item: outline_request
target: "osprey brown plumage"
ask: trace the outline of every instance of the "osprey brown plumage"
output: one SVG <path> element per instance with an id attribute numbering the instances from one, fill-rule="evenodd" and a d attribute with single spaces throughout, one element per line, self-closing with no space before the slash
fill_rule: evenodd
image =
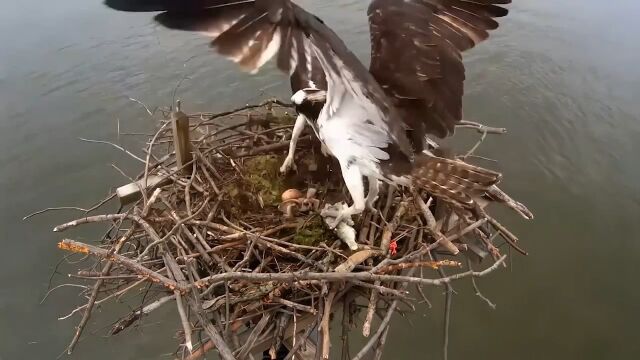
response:
<path id="1" fill-rule="evenodd" d="M 417 151 L 422 150 L 422 142 L 426 134 L 432 134 L 442 138 L 453 133 L 455 125 L 462 120 L 462 103 L 465 75 L 461 54 L 489 37 L 488 31 L 498 28 L 498 23 L 494 18 L 505 16 L 509 10 L 496 5 L 509 4 L 512 0 L 373 0 L 368 10 L 371 38 L 371 60 L 370 71 L 394 103 L 409 128 L 412 142 Z"/>

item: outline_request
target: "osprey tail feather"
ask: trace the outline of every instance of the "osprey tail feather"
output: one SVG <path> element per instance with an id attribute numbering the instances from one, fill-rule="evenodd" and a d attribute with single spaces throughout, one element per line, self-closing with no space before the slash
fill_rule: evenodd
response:
<path id="1" fill-rule="evenodd" d="M 416 159 L 410 177 L 414 186 L 425 190 L 437 198 L 442 199 L 454 205 L 466 208 L 471 208 L 475 207 L 474 197 L 482 195 L 491 187 L 499 182 L 501 178 L 501 174 L 491 170 L 469 164 L 462 161 L 421 154 Z"/>

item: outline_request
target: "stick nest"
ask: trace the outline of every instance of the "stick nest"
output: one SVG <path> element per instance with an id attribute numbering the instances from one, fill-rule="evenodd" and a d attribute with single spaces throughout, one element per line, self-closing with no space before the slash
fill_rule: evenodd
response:
<path id="1" fill-rule="evenodd" d="M 504 265 L 505 256 L 499 250 L 504 242 L 521 252 L 515 236 L 483 210 L 487 203 L 500 202 L 529 218 L 529 211 L 497 188 L 488 193 L 477 219 L 459 219 L 451 209 L 427 194 L 389 188 L 381 190 L 376 212 L 367 211 L 356 219 L 358 250 L 350 250 L 324 222 L 318 211 L 323 205 L 343 201 L 349 203 L 337 162 L 322 155 L 317 141 L 311 132 L 302 135 L 296 154 L 297 171 L 284 176 L 278 172 L 289 145 L 294 116 L 288 104 L 271 101 L 220 114 L 163 112 L 159 130 L 146 142 L 146 160 L 132 155 L 144 164 L 136 180 L 140 198 L 117 213 L 84 217 L 55 228 L 58 232 L 87 223 L 104 222 L 111 228 L 101 242 L 92 245 L 65 238 L 59 244 L 60 249 L 86 254 L 99 261 L 89 269 L 81 270 L 73 276 L 96 281 L 86 290 L 89 301 L 72 312 L 84 315 L 68 351 L 73 350 L 96 303 L 101 304 L 148 285 L 158 291 L 144 298 L 139 308 L 118 320 L 110 331 L 116 335 L 166 302 L 174 302 L 181 319 L 181 337 L 176 357 L 196 359 L 215 348 L 223 359 L 243 359 L 266 350 L 274 359 L 297 353 L 299 359 L 319 351 L 324 358 L 330 357 L 330 317 L 341 308 L 342 323 L 333 322 L 334 327 L 342 326 L 343 335 L 358 327 L 369 340 L 353 358 L 358 359 L 370 350 L 381 353 L 391 317 L 400 303 L 415 304 L 423 286 L 445 286 L 449 291 L 452 280 L 482 276 Z M 190 155 L 182 165 L 176 157 L 173 117 L 188 117 Z M 504 131 L 466 122 L 460 126 L 477 130 L 482 135 Z M 372 321 L 377 315 L 382 320 L 376 331 L 371 331 Z M 313 329 L 318 329 L 318 342 L 309 341 Z M 480 262 L 487 263 L 480 272 L 470 268 Z M 470 160 L 479 142 L 464 158 Z M 443 268 L 449 267 L 454 275 L 446 275 Z M 423 269 L 434 269 L 427 278 Z M 365 317 L 355 316 L 361 307 Z"/>

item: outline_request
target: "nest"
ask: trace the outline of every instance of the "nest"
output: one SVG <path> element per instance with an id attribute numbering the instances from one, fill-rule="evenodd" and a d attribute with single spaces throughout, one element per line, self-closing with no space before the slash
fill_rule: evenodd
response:
<path id="1" fill-rule="evenodd" d="M 118 196 L 124 205 L 118 213 L 84 217 L 55 227 L 56 232 L 90 223 L 105 222 L 110 229 L 100 243 L 90 244 L 63 238 L 58 248 L 88 255 L 97 262 L 73 275 L 93 282 L 85 294 L 89 301 L 71 313 L 84 314 L 68 351 L 73 350 L 96 304 L 102 304 L 147 285 L 158 291 L 144 298 L 137 309 L 116 321 L 110 334 L 117 334 L 167 302 L 175 302 L 182 323 L 177 358 L 198 359 L 214 348 L 223 359 L 242 359 L 264 352 L 273 359 L 312 358 L 317 351 L 327 360 L 331 352 L 330 333 L 341 326 L 344 340 L 350 331 L 361 331 L 368 339 L 352 359 L 361 359 L 368 351 L 382 352 L 391 317 L 401 304 L 416 303 L 423 286 L 448 286 L 454 279 L 482 277 L 504 265 L 506 256 L 500 250 L 505 243 L 522 252 L 514 235 L 485 211 L 484 204 L 500 202 L 529 218 L 528 210 L 495 187 L 487 195 L 475 219 L 458 218 L 453 210 L 425 193 L 388 187 L 381 192 L 376 211 L 365 211 L 354 223 L 357 248 L 351 249 L 337 232 L 327 227 L 319 210 L 326 204 L 349 202 L 337 162 L 322 155 L 317 140 L 309 133 L 301 137 L 296 155 L 297 170 L 283 176 L 278 169 L 285 157 L 294 120 L 290 106 L 274 100 L 219 114 L 164 112 L 159 129 L 147 142 L 145 165 L 135 182 L 119 189 Z M 466 122 L 461 125 L 484 134 L 504 131 Z M 423 276 L 423 268 L 435 269 L 430 277 Z M 342 317 L 342 321 L 331 321 L 332 313 Z M 378 326 L 372 328 L 372 321 L 378 316 Z"/>

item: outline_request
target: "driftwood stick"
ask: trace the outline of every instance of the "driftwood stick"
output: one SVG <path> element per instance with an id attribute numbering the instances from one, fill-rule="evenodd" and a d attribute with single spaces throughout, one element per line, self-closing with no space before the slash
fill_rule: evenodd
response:
<path id="1" fill-rule="evenodd" d="M 490 308 L 494 310 L 496 309 L 496 305 L 489 299 L 482 294 L 474 278 L 471 278 L 472 283 L 476 296 L 477 296 L 487 303 L 487 304 Z M 469 270 L 473 270 L 471 265 L 471 261 L 467 258 L 467 266 Z"/>
<path id="2" fill-rule="evenodd" d="M 407 205 L 407 201 L 402 201 L 399 205 L 392 219 L 385 227 L 383 232 L 380 246 L 384 255 L 388 254 L 392 236 L 395 230 L 399 224 L 406 210 Z M 363 324 L 362 331 L 363 336 L 367 337 L 369 336 L 374 313 L 377 306 L 379 294 L 377 291 L 372 291 L 370 297 L 367 309 L 365 320 Z M 384 211 L 385 215 L 389 208 L 390 201 L 388 196 L 387 204 Z M 374 284 L 375 287 L 380 287 L 382 282 L 376 281 Z M 390 189 L 390 194 L 394 194 L 393 193 Z"/>
<path id="3" fill-rule="evenodd" d="M 272 300 L 274 303 L 278 303 L 284 305 L 288 307 L 313 314 L 317 314 L 317 310 L 313 307 L 304 305 L 291 301 L 281 298 L 277 297 Z"/>
<path id="4" fill-rule="evenodd" d="M 488 193 L 493 199 L 505 205 L 515 211 L 519 214 L 524 218 L 530 220 L 534 218 L 533 213 L 523 204 L 515 200 L 508 195 L 497 186 L 495 185 L 489 188 Z"/>
<path id="5" fill-rule="evenodd" d="M 390 326 L 386 326 L 382 334 L 379 338 L 374 347 L 376 352 L 375 353 L 373 360 L 380 360 L 382 357 L 387 336 L 388 336 L 390 328 Z"/>
<path id="6" fill-rule="evenodd" d="M 145 160 L 132 153 L 123 147 L 108 141 L 100 140 L 87 139 L 83 138 L 77 138 L 80 140 L 85 142 L 92 143 L 106 144 L 112 146 L 121 151 L 125 153 L 134 159 L 140 162 L 145 163 Z"/>
<path id="7" fill-rule="evenodd" d="M 386 225 L 384 230 L 382 236 L 380 247 L 382 251 L 385 256 L 389 251 L 389 246 L 394 232 L 398 226 L 401 222 L 402 218 L 405 213 L 407 209 L 407 201 L 401 201 L 391 221 Z"/>
<path id="8" fill-rule="evenodd" d="M 82 218 L 60 225 L 56 226 L 53 230 L 55 232 L 61 232 L 73 227 L 76 227 L 83 224 L 101 222 L 120 220 L 124 219 L 129 215 L 125 214 L 112 214 L 110 215 L 99 215 L 86 217 Z"/>
<path id="9" fill-rule="evenodd" d="M 375 291 L 372 291 L 369 300 L 367 308 L 367 312 L 365 318 L 362 329 L 362 333 L 364 337 L 369 337 L 374 314 L 378 304 L 379 292 Z M 374 286 L 380 286 L 380 282 L 378 281 L 374 283 Z"/>
<path id="10" fill-rule="evenodd" d="M 271 313 L 265 313 L 260 320 L 256 325 L 241 349 L 238 355 L 238 359 L 245 359 L 252 349 L 255 343 L 269 322 L 271 318 Z"/>
<path id="11" fill-rule="evenodd" d="M 101 277 L 94 285 L 89 300 L 86 305 L 82 319 L 77 327 L 76 332 L 72 340 L 67 349 L 67 353 L 70 355 L 73 351 L 83 331 L 87 324 L 90 317 L 100 289 L 103 284 L 105 279 Z M 113 248 L 106 253 L 110 256 L 114 255 L 119 256 L 118 254 L 125 242 L 133 235 L 136 228 L 132 227 L 126 231 L 124 235 L 117 240 Z M 158 188 L 153 194 L 148 203 L 142 211 L 142 215 L 146 215 L 152 205 L 157 199 L 160 193 Z M 114 262 L 110 260 L 104 266 L 101 272 L 102 277 L 109 275 Z"/>
<path id="12" fill-rule="evenodd" d="M 88 302 L 87 303 L 83 316 L 78 326 L 77 326 L 75 334 L 67 349 L 67 354 L 71 355 L 78 342 L 83 331 L 87 324 L 90 317 L 100 289 L 104 282 L 104 279 L 98 279 L 94 285 Z M 135 228 L 132 227 L 116 242 L 116 246 L 110 251 L 107 253 L 117 254 L 126 240 L 133 234 Z M 113 265 L 113 261 L 108 261 L 103 268 L 101 272 L 101 276 L 107 276 L 110 272 Z"/>
<path id="13" fill-rule="evenodd" d="M 467 128 L 474 129 L 482 134 L 486 133 L 493 134 L 503 134 L 507 133 L 507 128 L 499 128 L 491 127 L 475 122 L 463 120 L 456 125 L 457 128 Z"/>
<path id="14" fill-rule="evenodd" d="M 309 337 L 315 328 L 318 322 L 317 317 L 314 317 L 314 320 L 307 327 L 304 333 L 300 336 L 296 336 L 296 332 L 294 330 L 293 340 L 294 338 L 294 343 L 292 347 L 287 355 L 283 360 L 292 360 L 295 355 L 296 355 L 306 342 Z"/>
<path id="15" fill-rule="evenodd" d="M 326 297 L 325 299 L 324 312 L 321 322 L 322 344 L 322 359 L 327 360 L 329 359 L 331 343 L 330 338 L 330 334 L 329 327 L 330 317 L 332 310 L 333 300 L 335 296 L 337 291 L 336 289 L 332 289 Z"/>
<path id="16" fill-rule="evenodd" d="M 351 360 L 362 360 L 371 349 L 377 342 L 387 327 L 388 327 L 393 314 L 397 306 L 399 299 L 394 299 L 388 309 L 386 314 L 376 332 L 369 340 L 363 348 Z M 416 269 L 411 269 L 407 275 L 411 276 Z M 399 288 L 402 290 L 406 289 L 406 283 Z"/>
<path id="17" fill-rule="evenodd" d="M 29 214 L 23 217 L 22 220 L 27 220 L 35 216 L 51 211 L 72 210 L 84 212 L 86 214 L 87 214 L 99 208 L 108 202 L 112 199 L 116 197 L 117 193 L 112 193 L 94 205 L 89 208 L 73 207 L 51 207 L 39 210 Z"/>
<path id="18" fill-rule="evenodd" d="M 123 295 L 130 290 L 142 284 L 148 280 L 143 278 L 122 289 L 94 302 L 94 305 L 97 305 L 103 303 L 108 300 L 119 296 Z M 59 317 L 58 320 L 64 320 L 72 316 L 79 311 L 86 309 L 88 307 L 89 303 L 83 305 L 76 308 L 68 314 L 64 316 Z M 157 271 L 160 272 L 162 271 Z"/>
<path id="19" fill-rule="evenodd" d="M 177 289 L 183 292 L 187 290 L 187 288 L 178 284 L 174 281 L 147 268 L 139 264 L 128 258 L 118 254 L 112 254 L 107 250 L 70 239 L 64 239 L 57 245 L 60 249 L 78 253 L 90 254 L 96 256 L 109 260 L 117 264 L 128 268 L 138 275 L 146 277 L 153 281 L 163 285 L 172 291 Z"/>
<path id="20" fill-rule="evenodd" d="M 265 282 L 269 281 L 288 282 L 307 280 L 322 280 L 330 282 L 334 282 L 354 280 L 406 283 L 417 283 L 428 285 L 440 286 L 462 278 L 470 277 L 483 277 L 497 269 L 506 260 L 506 255 L 504 255 L 491 266 L 482 271 L 468 271 L 452 275 L 447 277 L 434 279 L 427 279 L 415 277 L 394 275 L 385 275 L 373 274 L 368 272 L 346 273 L 321 273 L 304 271 L 288 273 L 257 273 L 227 272 L 203 278 L 189 287 L 203 288 L 210 284 L 218 283 L 226 281 L 239 280 L 244 280 L 254 282 Z"/>
<path id="21" fill-rule="evenodd" d="M 201 306 L 198 305 L 198 300 L 199 296 L 195 292 L 194 288 L 194 294 L 193 299 L 189 302 L 190 306 L 196 315 L 201 325 L 211 340 L 213 347 L 217 349 L 220 355 L 223 360 L 236 360 L 232 352 L 214 325 L 207 319 Z"/>
<path id="22" fill-rule="evenodd" d="M 174 295 L 169 295 L 158 299 L 140 309 L 135 311 L 124 318 L 120 320 L 113 325 L 109 335 L 115 335 L 121 332 L 132 325 L 138 320 L 144 316 L 161 307 L 165 303 L 175 299 L 177 297 Z"/>
<path id="23" fill-rule="evenodd" d="M 490 216 L 488 214 L 484 213 L 485 218 L 487 219 L 489 223 L 497 229 L 508 244 L 514 249 L 518 252 L 523 255 L 528 255 L 528 253 L 517 245 L 518 238 L 505 227 L 496 220 Z"/>
<path id="24" fill-rule="evenodd" d="M 154 242 L 153 244 L 159 244 L 168 238 L 172 233 L 167 234 L 165 237 L 161 238 L 152 226 L 140 216 L 128 214 L 124 213 L 125 214 L 118 214 L 102 215 L 87 217 L 75 220 L 58 226 L 53 229 L 54 232 L 61 232 L 73 227 L 83 224 L 128 219 L 138 223 L 147 233 Z M 188 222 L 188 219 L 184 220 Z"/>
<path id="25" fill-rule="evenodd" d="M 184 333 L 185 339 L 185 345 L 191 354 L 193 350 L 192 329 L 185 307 L 185 306 L 181 292 L 178 290 L 174 290 L 174 295 L 175 293 L 177 307 Z M 185 277 L 172 255 L 168 254 L 165 246 L 163 257 L 164 261 L 168 271 L 168 276 L 182 286 L 186 286 L 187 283 Z"/>
<path id="26" fill-rule="evenodd" d="M 374 256 L 381 255 L 383 252 L 376 250 L 362 250 L 355 253 L 348 258 L 341 264 L 336 267 L 334 271 L 339 273 L 342 272 L 351 272 L 356 266 L 361 264 L 368 259 Z"/>
<path id="27" fill-rule="evenodd" d="M 410 268 L 415 268 L 428 267 L 433 269 L 437 269 L 444 266 L 453 267 L 459 267 L 463 265 L 460 262 L 448 260 L 442 260 L 438 261 L 430 261 L 410 262 L 402 263 L 391 265 L 385 266 L 379 269 L 375 272 L 382 274 Z"/>
<path id="28" fill-rule="evenodd" d="M 436 243 L 441 245 L 447 249 L 453 256 L 459 253 L 459 249 L 437 229 L 436 219 L 433 214 L 429 208 L 423 200 L 419 192 L 414 189 L 413 192 L 414 201 L 418 207 L 422 212 L 427 222 L 427 229 L 432 236 L 436 239 Z"/>
<path id="29" fill-rule="evenodd" d="M 395 297 L 406 298 L 407 292 L 398 290 L 380 285 L 376 285 L 376 283 L 372 284 L 362 281 L 356 280 L 352 280 L 351 283 L 355 285 L 372 289 L 381 294 L 395 296 Z"/>

